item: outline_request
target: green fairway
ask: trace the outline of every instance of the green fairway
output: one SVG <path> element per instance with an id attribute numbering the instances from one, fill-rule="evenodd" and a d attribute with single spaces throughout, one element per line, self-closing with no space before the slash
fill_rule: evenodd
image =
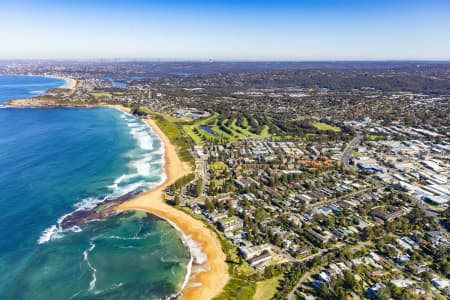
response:
<path id="1" fill-rule="evenodd" d="M 320 130 L 327 131 L 327 130 L 336 132 L 340 132 L 341 130 L 340 128 L 332 126 L 328 124 L 320 122 L 314 122 L 313 125 L 316 128 Z"/>
<path id="2" fill-rule="evenodd" d="M 254 133 L 245 117 L 240 127 L 237 125 L 236 118 L 228 119 L 220 119 L 220 114 L 215 113 L 211 116 L 204 119 L 198 120 L 188 125 L 183 125 L 183 128 L 188 135 L 192 138 L 197 145 L 205 145 L 213 143 L 221 143 L 232 142 L 247 138 L 270 138 L 269 126 L 265 124 L 259 134 Z M 200 126 L 208 126 L 210 130 L 206 130 Z"/>
<path id="3" fill-rule="evenodd" d="M 215 122 L 219 114 L 218 113 L 214 113 L 214 114 L 207 118 L 201 119 L 196 121 L 191 124 L 187 125 L 183 125 L 183 128 L 186 133 L 192 138 L 197 145 L 205 145 L 209 139 L 211 139 L 218 138 L 212 134 L 207 133 L 207 132 L 200 129 L 199 126 L 205 125 L 206 126 L 211 122 Z"/>

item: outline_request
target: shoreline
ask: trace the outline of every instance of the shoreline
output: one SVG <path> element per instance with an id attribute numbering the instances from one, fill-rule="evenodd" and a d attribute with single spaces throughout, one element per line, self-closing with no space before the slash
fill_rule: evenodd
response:
<path id="1" fill-rule="evenodd" d="M 211 230 L 202 222 L 182 211 L 165 203 L 162 197 L 164 190 L 178 179 L 192 172 L 191 166 L 187 163 L 180 160 L 175 147 L 153 119 L 142 119 L 149 126 L 161 141 L 164 152 L 163 166 L 165 173 L 165 179 L 156 186 L 139 194 L 115 207 L 116 212 L 122 212 L 128 210 L 141 210 L 152 214 L 166 221 L 180 232 L 183 241 L 189 249 L 191 260 L 187 267 L 187 273 L 181 288 L 176 297 L 188 300 L 211 299 L 220 294 L 229 279 L 228 268 L 226 261 L 226 256 L 222 250 L 222 246 L 215 232 Z M 78 106 L 70 105 L 53 106 L 49 105 L 33 105 L 33 98 L 21 99 L 24 103 L 7 104 L 6 107 L 17 108 L 25 108 L 38 107 L 43 108 L 76 107 L 90 108 L 101 107 L 107 107 L 119 110 L 130 115 L 132 109 L 119 105 L 110 105 L 106 104 Z M 195 259 L 202 256 L 206 259 Z"/>
<path id="2" fill-rule="evenodd" d="M 14 75 L 8 74 L 0 74 L 0 75 L 9 76 L 25 76 L 34 77 L 44 77 L 56 79 L 60 79 L 66 81 L 66 82 L 67 83 L 62 86 L 61 86 L 57 88 L 65 89 L 69 89 L 73 90 L 76 89 L 78 81 L 70 77 L 64 77 L 56 75 L 46 75 L 22 74 L 18 74 Z M 46 91 L 44 94 L 45 94 L 48 92 Z M 35 98 L 33 97 L 35 96 L 31 97 L 29 98 Z"/>
<path id="3" fill-rule="evenodd" d="M 72 78 L 62 78 L 64 79 L 68 82 L 67 86 L 63 87 L 65 88 L 73 90 L 75 90 L 77 86 L 77 80 L 76 80 Z"/>
<path id="4" fill-rule="evenodd" d="M 165 181 L 159 185 L 151 189 L 140 194 L 116 207 L 117 212 L 129 210 L 142 210 L 153 214 L 165 220 L 181 233 L 184 242 L 189 249 L 191 257 L 192 265 L 187 267 L 187 275 L 185 280 L 179 293 L 182 299 L 192 300 L 203 299 L 211 299 L 219 294 L 228 281 L 228 266 L 225 261 L 226 257 L 222 250 L 221 244 L 215 233 L 208 228 L 200 221 L 193 218 L 184 212 L 165 203 L 162 198 L 165 189 L 179 178 L 191 172 L 191 167 L 186 163 L 181 162 L 176 152 L 176 148 L 152 119 L 144 120 L 159 137 L 164 148 L 164 167 L 166 175 Z M 107 105 L 107 107 L 118 109 L 126 113 L 130 113 L 130 109 L 124 107 L 119 105 Z M 201 251 L 200 255 L 195 255 L 194 251 Z M 199 259 L 202 253 L 207 259 Z M 190 273 L 188 269 L 192 269 Z"/>
<path id="5" fill-rule="evenodd" d="M 74 79 L 70 77 L 64 77 L 56 75 L 27 75 L 30 76 L 40 76 L 49 78 L 60 79 L 66 81 L 66 84 L 58 88 L 66 89 L 75 90 L 77 85 L 77 80 Z"/>

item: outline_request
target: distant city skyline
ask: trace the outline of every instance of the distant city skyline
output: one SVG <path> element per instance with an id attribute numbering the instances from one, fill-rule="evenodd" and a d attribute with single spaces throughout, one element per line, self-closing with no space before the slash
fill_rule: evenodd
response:
<path id="1" fill-rule="evenodd" d="M 0 38 L 2 42 L 0 49 L 0 59 L 128 59 L 151 60 L 277 60 L 281 61 L 320 60 L 450 60 L 450 1 L 397 0 L 363 1 L 348 0 L 340 1 L 319 0 L 293 1 L 286 0 L 274 1 L 200 1 L 139 1 L 135 0 L 127 1 L 84 0 L 71 2 L 48 0 L 40 1 L 21 0 L 0 4 Z"/>

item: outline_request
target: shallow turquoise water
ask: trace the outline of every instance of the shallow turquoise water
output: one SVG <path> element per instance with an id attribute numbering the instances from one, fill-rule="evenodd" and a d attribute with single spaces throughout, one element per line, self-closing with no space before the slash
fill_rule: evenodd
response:
<path id="1" fill-rule="evenodd" d="M 127 192 L 146 189 L 163 180 L 162 153 L 161 143 L 154 133 L 140 121 L 119 111 L 107 108 L 85 109 L 9 109 L 1 108 L 0 116 L 0 299 L 156 299 L 178 292 L 185 277 L 189 254 L 177 231 L 167 223 L 143 213 L 127 213 L 105 220 L 90 223 L 75 231 L 61 232 L 57 221 L 64 215 L 84 207 L 90 207 L 105 196 L 118 196 Z M 16 90 L 20 90 L 18 77 L 7 78 L 0 76 L 0 100 L 15 98 L 9 89 L 5 92 L 2 87 L 14 85 Z M 39 92 L 43 87 L 29 82 L 31 77 L 27 77 L 24 90 L 17 93 L 22 97 L 34 95 L 31 85 Z M 46 89 L 60 86 L 62 82 L 50 78 L 50 83 L 39 77 Z"/>

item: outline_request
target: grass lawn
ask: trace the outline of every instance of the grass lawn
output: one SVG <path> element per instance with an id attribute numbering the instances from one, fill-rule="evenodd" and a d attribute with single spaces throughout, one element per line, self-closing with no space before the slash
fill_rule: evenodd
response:
<path id="1" fill-rule="evenodd" d="M 371 141 L 376 141 L 383 138 L 382 136 L 374 135 L 367 135 L 366 138 Z"/>
<path id="2" fill-rule="evenodd" d="M 138 111 L 139 109 L 139 111 L 147 114 L 151 114 L 152 112 L 147 108 L 143 107 L 139 107 Z"/>
<path id="3" fill-rule="evenodd" d="M 328 130 L 336 132 L 340 132 L 341 130 L 340 128 L 332 126 L 328 124 L 320 122 L 314 122 L 313 125 L 316 128 L 320 130 L 324 130 L 324 131 Z"/>
<path id="4" fill-rule="evenodd" d="M 216 187 L 223 186 L 224 182 L 224 179 L 214 179 L 212 180 L 211 181 L 211 185 Z"/>
<path id="5" fill-rule="evenodd" d="M 314 138 L 318 137 L 318 134 L 312 133 L 306 133 L 304 137 L 302 138 L 304 141 L 308 141 L 310 138 Z"/>
<path id="6" fill-rule="evenodd" d="M 198 134 L 193 131 L 194 126 L 192 125 L 182 125 L 183 129 L 192 139 L 196 145 L 204 145 L 205 143 L 203 138 L 202 140 L 202 135 Z"/>
<path id="7" fill-rule="evenodd" d="M 224 170 L 228 169 L 228 167 L 225 163 L 221 161 L 216 161 L 218 162 L 214 162 L 209 165 L 211 169 L 216 170 L 214 171 L 219 170 Z"/>
<path id="8" fill-rule="evenodd" d="M 244 279 L 236 278 L 231 278 L 226 285 L 223 290 L 221 294 L 213 299 L 220 300 L 235 300 L 233 299 L 245 300 L 258 299 L 254 298 L 255 290 L 255 282 L 251 281 L 248 281 Z"/>
<path id="9" fill-rule="evenodd" d="M 255 294 L 253 298 L 255 300 L 268 300 L 272 298 L 276 292 L 279 284 L 279 282 L 282 277 L 283 276 L 278 276 L 265 280 L 257 282 L 256 290 Z"/>

